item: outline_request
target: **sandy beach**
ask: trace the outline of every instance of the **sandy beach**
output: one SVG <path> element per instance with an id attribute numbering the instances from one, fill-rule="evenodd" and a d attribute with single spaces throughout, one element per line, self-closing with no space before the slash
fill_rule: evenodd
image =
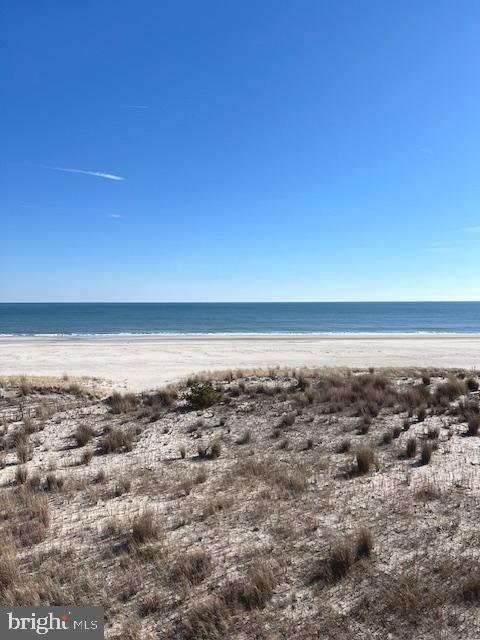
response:
<path id="1" fill-rule="evenodd" d="M 28 337 L 4 337 L 0 339 L 0 375 L 18 374 L 35 375 L 80 375 L 99 377 L 112 382 L 116 386 L 134 391 L 157 387 L 177 380 L 189 374 L 207 370 L 239 368 L 283 366 L 348 366 L 355 367 L 412 366 L 459 367 L 472 369 L 480 367 L 480 336 L 476 334 L 445 334 L 441 335 L 284 336 L 219 337 L 117 337 L 84 339 Z"/>

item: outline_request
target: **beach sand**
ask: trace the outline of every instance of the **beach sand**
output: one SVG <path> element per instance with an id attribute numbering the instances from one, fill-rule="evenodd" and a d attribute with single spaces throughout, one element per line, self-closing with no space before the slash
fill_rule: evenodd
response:
<path id="1" fill-rule="evenodd" d="M 114 386 L 134 391 L 152 388 L 176 381 L 190 374 L 208 370 L 281 366 L 303 367 L 318 366 L 382 367 L 386 366 L 457 367 L 473 369 L 480 367 L 480 335 L 442 335 L 344 336 L 272 336 L 232 337 L 216 336 L 194 337 L 143 337 L 76 338 L 6 337 L 0 338 L 0 374 L 53 375 L 92 376 L 108 380 Z"/>

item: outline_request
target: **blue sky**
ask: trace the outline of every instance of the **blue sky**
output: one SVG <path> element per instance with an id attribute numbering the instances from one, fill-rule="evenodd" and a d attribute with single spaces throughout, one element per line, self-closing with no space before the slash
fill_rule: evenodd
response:
<path id="1" fill-rule="evenodd" d="M 186 1 L 109 0 L 66 2 L 62 0 L 4 0 L 1 6 L 1 69 L 0 220 L 1 224 L 0 297 L 2 301 L 450 300 L 480 300 L 480 75 L 480 2 L 459 0 L 387 1 L 224 0 Z"/>

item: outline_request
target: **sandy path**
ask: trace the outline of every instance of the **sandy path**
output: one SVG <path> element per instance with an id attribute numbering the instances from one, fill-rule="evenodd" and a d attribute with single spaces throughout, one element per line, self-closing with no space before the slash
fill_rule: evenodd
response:
<path id="1" fill-rule="evenodd" d="M 300 366 L 426 366 L 480 368 L 480 335 L 453 335 L 429 336 L 360 336 L 210 337 L 153 337 L 89 339 L 41 338 L 0 338 L 0 374 L 55 375 L 87 375 L 105 378 L 134 391 L 158 386 L 197 371 L 243 367 L 267 367 L 277 365 Z"/>

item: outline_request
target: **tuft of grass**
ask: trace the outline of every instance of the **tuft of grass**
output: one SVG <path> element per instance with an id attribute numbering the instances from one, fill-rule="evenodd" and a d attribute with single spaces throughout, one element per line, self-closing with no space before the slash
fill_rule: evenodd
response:
<path id="1" fill-rule="evenodd" d="M 480 427 L 480 415 L 472 412 L 468 414 L 467 419 L 467 432 L 466 432 L 468 436 L 474 436 L 478 435 Z"/>
<path id="2" fill-rule="evenodd" d="M 357 533 L 355 543 L 355 554 L 357 559 L 370 556 L 374 546 L 373 538 L 371 533 L 366 527 L 362 527 Z"/>
<path id="3" fill-rule="evenodd" d="M 343 540 L 336 543 L 331 549 L 329 557 L 326 564 L 326 577 L 332 581 L 337 581 L 344 578 L 346 576 L 353 566 L 355 561 L 355 553 L 350 540 Z"/>
<path id="4" fill-rule="evenodd" d="M 423 442 L 421 449 L 420 458 L 422 465 L 426 465 L 430 462 L 432 455 L 433 451 L 433 447 L 431 442 Z"/>
<path id="5" fill-rule="evenodd" d="M 159 524 L 154 516 L 152 511 L 146 509 L 133 523 L 130 538 L 131 541 L 136 544 L 142 544 L 149 541 L 158 539 L 160 535 L 160 529 Z"/>
<path id="6" fill-rule="evenodd" d="M 177 560 L 172 571 L 172 579 L 178 581 L 194 585 L 200 584 L 211 572 L 212 568 L 211 555 L 203 550 L 194 550 L 187 553 Z"/>
<path id="7" fill-rule="evenodd" d="M 272 597 L 275 584 L 274 576 L 270 567 L 263 562 L 257 561 L 248 570 L 245 583 L 242 586 L 238 594 L 238 599 L 241 605 L 247 610 L 260 609 L 264 608 L 266 604 Z"/>
<path id="8" fill-rule="evenodd" d="M 406 457 L 411 459 L 415 457 L 417 453 L 417 441 L 416 437 L 412 436 L 414 437 L 409 437 L 406 444 Z"/>
<path id="9" fill-rule="evenodd" d="M 215 459 L 219 457 L 221 454 L 222 447 L 221 446 L 221 442 L 218 440 L 214 440 L 211 444 L 209 448 L 209 456 L 211 459 Z"/>
<path id="10" fill-rule="evenodd" d="M 86 445 L 90 440 L 93 434 L 91 427 L 84 424 L 78 426 L 73 435 L 78 447 L 82 447 Z"/>
<path id="11" fill-rule="evenodd" d="M 111 413 L 116 414 L 127 413 L 135 409 L 138 404 L 139 398 L 132 393 L 126 394 L 122 394 L 115 391 L 107 400 L 108 405 L 109 404 Z"/>
<path id="12" fill-rule="evenodd" d="M 272 479 L 275 484 L 281 488 L 292 493 L 301 493 L 307 490 L 308 484 L 306 476 L 300 470 L 288 471 L 284 469 L 273 472 Z"/>
<path id="13" fill-rule="evenodd" d="M 114 429 L 110 431 L 101 439 L 100 446 L 102 450 L 105 454 L 116 452 L 128 452 L 132 450 L 133 446 L 133 433 L 129 430 Z"/>
<path id="14" fill-rule="evenodd" d="M 64 484 L 64 480 L 61 476 L 57 476 L 52 472 L 47 474 L 44 487 L 46 491 L 51 492 L 58 491 L 62 489 Z"/>
<path id="15" fill-rule="evenodd" d="M 364 415 L 357 428 L 357 432 L 362 435 L 366 435 L 369 431 L 371 426 L 372 420 L 370 416 L 366 415 Z"/>
<path id="16" fill-rule="evenodd" d="M 19 465 L 16 469 L 15 476 L 15 482 L 17 485 L 21 485 L 25 484 L 26 480 L 27 480 L 28 472 L 27 468 L 23 465 Z"/>
<path id="17" fill-rule="evenodd" d="M 81 460 L 81 464 L 86 465 L 88 465 L 91 461 L 93 457 L 93 453 L 91 449 L 87 449 L 82 453 Z"/>
<path id="18" fill-rule="evenodd" d="M 223 599 L 216 596 L 210 595 L 200 600 L 196 600 L 188 610 L 183 620 L 183 634 L 186 640 L 221 640 L 228 638 L 229 624 L 231 613 L 229 608 Z"/>
<path id="19" fill-rule="evenodd" d="M 381 440 L 383 444 L 389 444 L 392 442 L 393 438 L 393 432 L 389 430 L 384 433 Z"/>
<path id="20" fill-rule="evenodd" d="M 438 439 L 440 434 L 440 430 L 439 427 L 430 427 L 427 431 L 427 437 L 432 440 L 434 440 Z"/>
<path id="21" fill-rule="evenodd" d="M 351 440 L 348 438 L 344 438 L 340 443 L 337 449 L 338 454 L 339 453 L 346 453 L 350 451 L 351 447 Z"/>
<path id="22" fill-rule="evenodd" d="M 365 474 L 369 472 L 374 462 L 374 455 L 372 449 L 369 447 L 362 447 L 357 450 L 355 455 L 357 472 L 360 474 Z"/>
<path id="23" fill-rule="evenodd" d="M 420 406 L 417 412 L 417 420 L 418 422 L 422 422 L 426 419 L 427 413 L 426 407 L 423 405 L 421 406 Z"/>
<path id="24" fill-rule="evenodd" d="M 0 549 L 0 596 L 2 596 L 15 585 L 19 577 L 19 572 L 18 563 L 13 540 L 10 538 L 5 537 L 2 541 L 2 545 Z"/>
<path id="25" fill-rule="evenodd" d="M 124 494 L 129 492 L 131 488 L 131 479 L 126 476 L 120 476 L 116 481 L 114 487 L 114 494 L 117 498 Z"/>

